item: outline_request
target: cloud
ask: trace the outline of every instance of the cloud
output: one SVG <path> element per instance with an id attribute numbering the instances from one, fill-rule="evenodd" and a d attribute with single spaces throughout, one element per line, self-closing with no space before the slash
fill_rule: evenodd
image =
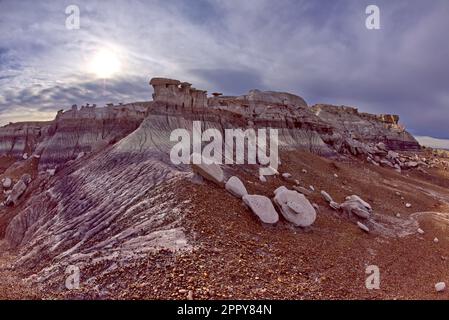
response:
<path id="1" fill-rule="evenodd" d="M 19 110 L 28 110 L 30 118 L 35 118 L 39 113 L 83 103 L 123 102 L 150 99 L 151 91 L 147 83 L 151 76 L 164 76 L 192 82 L 195 87 L 227 94 L 241 94 L 253 88 L 287 91 L 301 95 L 310 103 L 325 103 L 354 105 L 363 111 L 399 114 L 403 123 L 415 134 L 448 137 L 449 97 L 447 86 L 449 82 L 449 43 L 447 39 L 449 4 L 446 0 L 427 2 L 416 0 L 376 1 L 381 13 L 381 29 L 373 31 L 365 28 L 365 8 L 371 1 L 254 0 L 148 1 L 75 1 L 81 12 L 81 30 L 65 30 L 65 6 L 73 3 L 65 1 L 7 1 L 0 1 L 0 124 Z M 103 88 L 101 80 L 93 78 L 86 67 L 97 49 L 113 47 L 119 54 L 123 63 L 123 70 L 119 77 L 108 81 Z"/>

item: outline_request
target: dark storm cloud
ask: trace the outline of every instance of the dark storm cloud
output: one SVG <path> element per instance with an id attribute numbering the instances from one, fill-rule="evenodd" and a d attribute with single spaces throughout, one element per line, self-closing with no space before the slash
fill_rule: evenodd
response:
<path id="1" fill-rule="evenodd" d="M 449 128 L 446 123 L 449 116 L 449 42 L 446 35 L 449 30 L 449 2 L 445 0 L 425 1 L 416 0 L 380 1 L 291 0 L 275 1 L 268 0 L 240 1 L 203 0 L 197 1 L 74 1 L 81 9 L 81 30 L 68 31 L 64 28 L 65 18 L 64 12 L 65 6 L 72 3 L 61 1 L 0 1 L 0 123 L 14 119 L 25 112 L 34 117 L 72 104 L 122 102 L 150 99 L 151 90 L 148 86 L 148 79 L 153 76 L 164 76 L 192 82 L 195 87 L 227 94 L 241 94 L 253 88 L 288 91 L 303 96 L 309 104 L 320 103 L 355 105 L 362 111 L 399 114 L 403 123 L 415 134 L 449 137 Z M 124 64 L 122 72 L 103 86 L 102 81 L 89 75 L 87 65 L 96 50 L 109 45 L 117 46 Z M 381 30 L 366 30 L 365 25 L 365 9 L 371 3 L 380 7 Z"/>

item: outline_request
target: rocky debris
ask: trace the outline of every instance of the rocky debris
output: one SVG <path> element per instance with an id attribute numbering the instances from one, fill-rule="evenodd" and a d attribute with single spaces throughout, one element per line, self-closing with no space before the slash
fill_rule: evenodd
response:
<path id="1" fill-rule="evenodd" d="M 22 175 L 20 179 L 22 181 L 27 185 L 29 185 L 31 183 L 32 179 L 30 174 L 26 173 Z"/>
<path id="2" fill-rule="evenodd" d="M 278 222 L 279 216 L 272 203 L 270 199 L 264 196 L 260 195 L 245 195 L 242 199 L 245 204 L 252 210 L 254 214 L 256 214 L 263 223 L 274 224 Z"/>
<path id="3" fill-rule="evenodd" d="M 353 214 L 364 219 L 368 219 L 372 210 L 371 205 L 369 204 L 358 196 L 356 195 L 353 195 L 346 197 L 346 201 L 339 205 L 341 210 L 349 215 Z"/>
<path id="4" fill-rule="evenodd" d="M 435 284 L 435 289 L 437 292 L 441 292 L 445 290 L 446 289 L 446 285 L 445 282 L 439 282 Z"/>
<path id="5" fill-rule="evenodd" d="M 307 227 L 313 224 L 316 218 L 316 212 L 315 210 L 309 201 L 304 195 L 297 192 L 298 191 L 289 190 L 285 188 L 280 189 L 278 188 L 273 201 L 275 203 L 286 220 L 292 223 L 296 226 Z"/>
<path id="6" fill-rule="evenodd" d="M 237 177 L 235 176 L 231 176 L 225 185 L 225 189 L 235 196 L 239 198 L 241 198 L 246 195 L 248 194 L 248 193 L 242 181 Z"/>
<path id="7" fill-rule="evenodd" d="M 417 232 L 422 235 L 424 234 L 424 231 L 420 228 L 419 229 L 418 227 Z"/>
<path id="8" fill-rule="evenodd" d="M 85 153 L 84 152 L 80 152 L 80 154 L 79 152 L 76 158 L 76 160 L 77 160 L 85 156 Z"/>
<path id="9" fill-rule="evenodd" d="M 289 173 L 283 173 L 282 176 L 284 179 L 288 179 L 292 177 L 293 176 Z"/>
<path id="10" fill-rule="evenodd" d="M 10 188 L 12 184 L 12 180 L 8 177 L 6 177 L 2 179 L 2 184 L 3 188 L 8 189 Z"/>
<path id="11" fill-rule="evenodd" d="M 312 191 L 301 186 L 293 186 L 293 190 L 294 189 L 299 192 L 305 195 L 311 195 L 312 193 Z"/>
<path id="12" fill-rule="evenodd" d="M 329 203 L 331 203 L 335 201 L 332 198 L 326 191 L 322 190 L 321 189 L 321 194 L 325 200 Z"/>
<path id="13" fill-rule="evenodd" d="M 370 211 L 371 213 L 372 209 L 371 205 L 358 196 L 356 195 L 352 195 L 347 197 L 346 196 L 346 200 L 353 201 L 357 201 L 361 203 L 364 207 L 368 209 L 369 213 Z"/>
<path id="14" fill-rule="evenodd" d="M 339 210 L 341 208 L 340 204 L 336 203 L 338 202 L 333 201 L 329 203 L 329 205 L 332 209 L 337 210 Z"/>
<path id="15" fill-rule="evenodd" d="M 27 187 L 27 186 L 23 180 L 19 180 L 14 186 L 10 194 L 9 195 L 6 200 L 6 205 L 10 206 L 12 205 L 16 205 L 20 197 L 25 191 Z"/>
<path id="16" fill-rule="evenodd" d="M 196 164 L 191 161 L 191 165 L 193 172 L 194 172 L 200 175 L 204 178 L 219 185 L 222 185 L 224 181 L 224 175 L 223 171 L 219 165 L 214 163 L 208 164 L 204 163 L 204 160 L 201 164 Z M 194 157 L 194 155 L 192 155 L 192 160 Z"/>
<path id="17" fill-rule="evenodd" d="M 368 233 L 370 232 L 369 228 L 367 226 L 360 222 L 357 222 L 357 226 L 362 230 Z"/>

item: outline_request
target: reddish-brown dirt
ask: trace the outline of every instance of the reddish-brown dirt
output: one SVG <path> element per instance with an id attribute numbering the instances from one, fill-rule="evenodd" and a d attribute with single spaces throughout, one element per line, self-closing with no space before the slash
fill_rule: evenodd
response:
<path id="1" fill-rule="evenodd" d="M 189 201 L 194 209 L 186 212 L 183 224 L 190 242 L 194 247 L 194 251 L 173 253 L 163 250 L 120 267 L 106 274 L 99 273 L 109 266 L 105 263 L 93 264 L 82 270 L 83 278 L 97 276 L 97 286 L 93 289 L 86 286 L 76 291 L 64 292 L 47 290 L 39 292 L 39 297 L 69 298 L 182 299 L 189 297 L 196 299 L 448 299 L 448 292 L 436 293 L 433 285 L 440 281 L 449 282 L 448 225 L 428 214 L 415 215 L 426 234 L 420 236 L 417 232 L 401 238 L 375 233 L 364 233 L 353 221 L 332 210 L 318 192 L 325 189 L 339 203 L 347 196 L 355 193 L 370 203 L 376 214 L 394 217 L 399 213 L 405 222 L 416 212 L 449 212 L 449 208 L 442 198 L 449 197 L 447 171 L 428 169 L 426 174 L 415 170 L 405 171 L 400 174 L 391 169 L 373 166 L 353 159 L 339 162 L 302 152 L 287 152 L 282 154 L 280 172 L 288 172 L 305 187 L 314 186 L 315 190 L 308 198 L 311 202 L 319 205 L 318 217 L 313 226 L 306 229 L 293 227 L 282 219 L 276 226 L 265 226 L 243 205 L 242 201 L 232 196 L 222 188 L 208 182 L 200 185 L 184 180 L 176 189 L 179 202 Z M 250 193 L 272 197 L 273 190 L 282 184 L 290 188 L 293 184 L 277 176 L 268 178 L 268 183 L 262 183 L 257 179 L 254 168 L 236 171 Z M 380 290 L 368 290 L 365 286 L 367 265 L 377 265 L 380 270 Z M 411 203 L 412 207 L 407 209 L 404 203 Z M 432 242 L 435 237 L 439 239 L 438 243 Z M 429 191 L 441 197 L 436 198 Z"/>

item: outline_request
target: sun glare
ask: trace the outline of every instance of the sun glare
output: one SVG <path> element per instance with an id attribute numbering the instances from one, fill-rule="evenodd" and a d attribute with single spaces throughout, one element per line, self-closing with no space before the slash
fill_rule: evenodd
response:
<path id="1" fill-rule="evenodd" d="M 89 67 L 90 71 L 100 78 L 104 79 L 109 78 L 118 73 L 121 68 L 121 64 L 119 59 L 117 55 L 114 51 L 107 49 L 102 49 L 95 54 L 90 63 Z"/>

